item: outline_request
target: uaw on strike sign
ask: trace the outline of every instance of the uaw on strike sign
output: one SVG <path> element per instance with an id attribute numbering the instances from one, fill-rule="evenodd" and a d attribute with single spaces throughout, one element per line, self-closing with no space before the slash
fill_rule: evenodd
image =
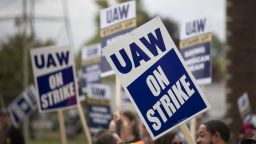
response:
<path id="1" fill-rule="evenodd" d="M 52 111 L 69 107 L 73 106 L 77 104 L 78 89 L 76 81 L 74 63 L 72 52 L 67 48 L 46 47 L 48 48 L 39 48 L 31 50 L 31 56 L 33 68 L 34 78 L 38 93 L 39 99 L 38 104 L 39 102 L 39 108 L 40 112 L 45 112 Z"/>
<path id="2" fill-rule="evenodd" d="M 103 49 L 103 52 L 112 68 L 120 79 L 122 85 L 145 125 L 151 136 L 154 140 L 158 138 L 179 125 L 185 122 L 194 116 L 206 111 L 210 106 L 202 94 L 192 75 L 184 64 L 184 62 L 175 45 L 163 24 L 159 18 L 155 18 L 149 22 L 131 32 L 131 33 L 123 37 L 118 41 L 111 44 Z"/>

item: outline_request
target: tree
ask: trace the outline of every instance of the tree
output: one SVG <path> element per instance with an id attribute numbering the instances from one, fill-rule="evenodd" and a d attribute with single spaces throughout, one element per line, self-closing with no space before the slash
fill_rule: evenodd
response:
<path id="1" fill-rule="evenodd" d="M 226 65 L 225 56 L 224 45 L 215 34 L 213 34 L 212 43 L 211 57 L 212 59 L 212 77 L 213 81 L 220 81 L 224 80 L 226 71 L 226 68 L 225 63 Z"/>
<path id="2" fill-rule="evenodd" d="M 54 41 L 48 40 L 44 42 L 43 42 L 39 40 L 34 36 L 23 36 L 25 35 L 21 33 L 17 33 L 13 35 L 8 37 L 7 41 L 2 43 L 0 47 L 0 95 L 2 99 L 0 100 L 4 101 L 5 105 L 7 105 L 23 91 L 23 56 L 24 42 L 29 43 L 33 43 L 33 47 L 39 47 L 43 46 L 52 45 Z M 29 65 L 28 68 L 28 74 L 29 78 L 28 79 L 29 83 L 32 83 L 33 79 L 32 73 L 31 70 L 30 55 L 28 54 Z M 3 107 L 3 103 L 1 103 L 1 107 Z"/>

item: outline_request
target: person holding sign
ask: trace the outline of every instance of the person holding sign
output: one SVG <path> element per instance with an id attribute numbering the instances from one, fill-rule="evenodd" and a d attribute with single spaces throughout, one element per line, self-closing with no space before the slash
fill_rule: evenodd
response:
<path id="1" fill-rule="evenodd" d="M 206 122 L 200 125 L 198 132 L 197 143 L 198 144 L 225 144 L 229 142 L 230 136 L 230 131 L 227 125 L 221 121 L 217 120 L 212 120 L 207 122 Z"/>
<path id="2" fill-rule="evenodd" d="M 128 34 L 122 37 L 117 41 L 110 44 L 103 48 L 103 53 L 112 68 L 120 80 L 121 84 L 131 101 L 153 140 L 155 140 L 159 138 L 170 131 L 179 126 L 186 136 L 187 141 L 193 144 L 193 140 L 190 135 L 186 126 L 184 123 L 194 117 L 208 110 L 210 106 L 200 89 L 177 49 L 172 39 L 158 16 L 152 20 L 136 29 Z"/>

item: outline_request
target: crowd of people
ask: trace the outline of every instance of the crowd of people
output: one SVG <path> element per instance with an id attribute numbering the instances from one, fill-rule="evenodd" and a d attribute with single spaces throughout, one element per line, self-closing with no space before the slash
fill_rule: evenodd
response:
<path id="1" fill-rule="evenodd" d="M 169 132 L 163 136 L 159 138 L 154 141 L 151 138 L 144 125 L 141 123 L 136 114 L 130 111 L 126 111 L 122 113 L 114 113 L 113 118 L 109 125 L 109 130 L 104 130 L 100 131 L 94 135 L 93 140 L 93 144 L 187 144 L 187 143 L 182 133 L 177 129 Z M 198 144 L 227 144 L 232 143 L 230 130 L 226 123 L 220 120 L 209 120 L 207 121 L 203 121 L 199 125 L 197 129 L 195 142 Z M 256 138 L 255 140 L 256 133 L 252 134 L 250 128 L 250 131 L 248 127 L 248 134 L 250 132 L 251 135 L 243 135 L 240 142 L 237 144 L 256 144 Z"/>
<path id="2" fill-rule="evenodd" d="M 187 144 L 187 143 L 182 133 L 178 129 L 171 131 L 159 138 L 154 141 L 151 138 L 145 127 L 134 112 L 130 111 L 125 111 L 123 112 L 117 112 L 113 114 L 113 118 L 109 124 L 109 129 L 105 130 L 101 130 L 93 135 L 93 144 Z M 201 122 L 197 129 L 196 139 L 195 140 L 197 144 L 225 144 L 232 143 L 230 138 L 231 133 L 229 127 L 223 121 L 219 120 L 210 120 Z M 0 111 L 0 144 L 21 144 L 25 143 L 22 134 L 21 130 L 14 127 L 11 123 L 10 118 L 6 112 Z M 254 125 L 248 125 L 244 124 L 242 129 L 243 135 L 240 142 L 237 144 L 256 144 L 255 136 L 256 136 L 255 130 L 256 130 Z"/>

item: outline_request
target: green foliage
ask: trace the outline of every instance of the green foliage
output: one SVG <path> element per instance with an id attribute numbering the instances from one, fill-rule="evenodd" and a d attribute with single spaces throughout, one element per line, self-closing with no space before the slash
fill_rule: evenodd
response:
<path id="1" fill-rule="evenodd" d="M 219 40 L 217 36 L 213 34 L 212 43 L 211 57 L 212 59 L 212 73 L 213 81 L 219 81 L 224 80 L 224 78 L 226 70 L 225 55 L 224 48 L 224 44 Z"/>
<path id="2" fill-rule="evenodd" d="M 21 33 L 17 33 L 17 34 L 8 37 L 7 41 L 2 43 L 0 47 L 0 96 L 2 96 L 5 103 L 7 105 L 23 91 L 23 70 L 24 48 L 24 44 L 31 47 L 37 47 L 51 45 L 53 44 L 53 41 L 49 40 L 43 42 L 37 39 L 33 36 L 25 36 Z M 31 67 L 29 49 L 27 49 L 27 57 L 29 65 L 27 67 L 28 77 L 29 75 L 28 82 L 32 84 L 33 78 L 33 76 L 31 71 Z"/>

